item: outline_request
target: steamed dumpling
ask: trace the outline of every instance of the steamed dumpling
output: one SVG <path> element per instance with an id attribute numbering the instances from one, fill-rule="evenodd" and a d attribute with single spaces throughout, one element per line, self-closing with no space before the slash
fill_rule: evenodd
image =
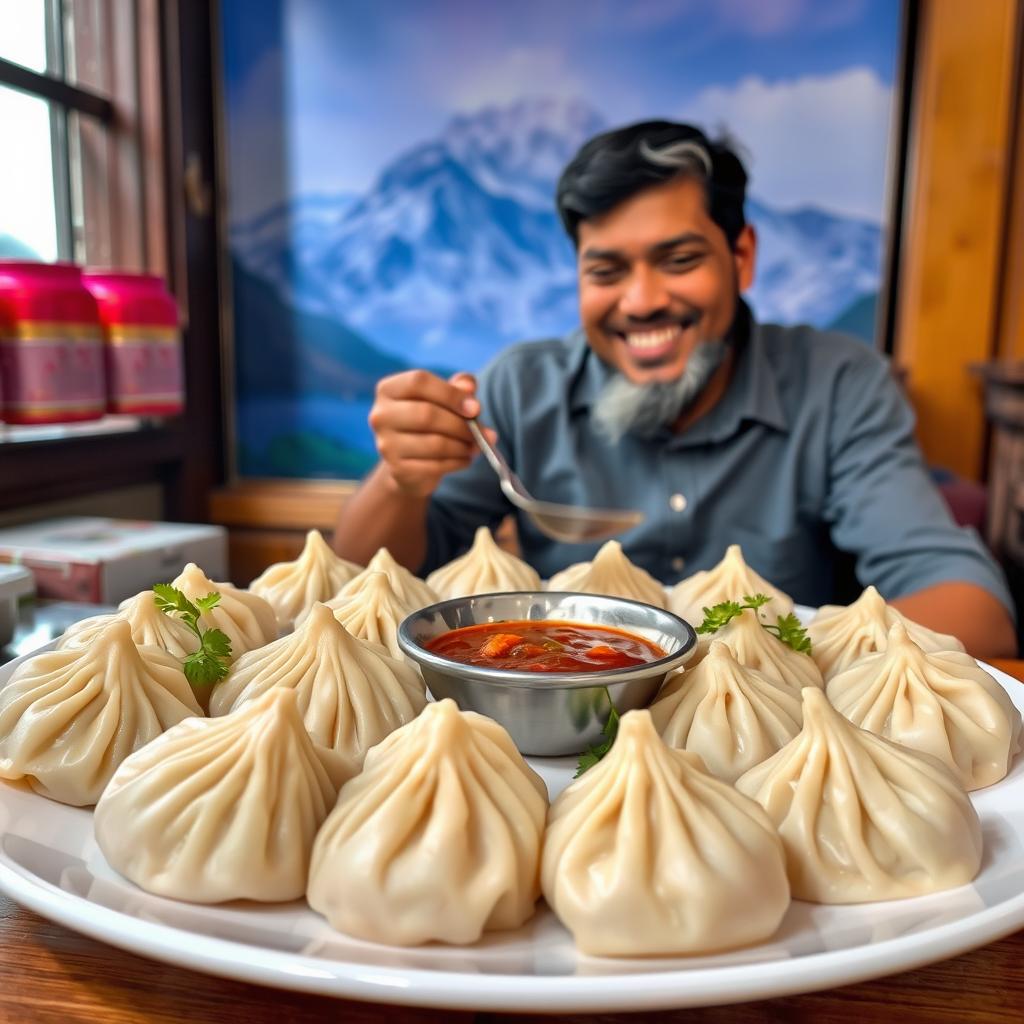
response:
<path id="1" fill-rule="evenodd" d="M 506 731 L 492 719 L 459 710 L 451 699 L 430 704 L 416 720 L 396 731 L 368 754 L 363 772 L 346 784 L 314 844 L 307 899 L 339 931 L 370 941 L 407 946 L 434 940 L 459 944 L 474 943 L 484 931 L 517 928 L 533 914 L 539 894 L 539 867 L 547 804 L 545 784 L 525 763 Z"/>
<path id="2" fill-rule="evenodd" d="M 809 654 L 800 653 L 784 643 L 762 626 L 754 610 L 746 610 L 715 633 L 700 637 L 693 657 L 687 665 L 687 671 L 691 671 L 707 654 L 713 642 L 720 641 L 730 647 L 741 665 L 759 672 L 798 695 L 805 685 L 823 686 L 824 682 L 820 671 Z"/>
<path id="3" fill-rule="evenodd" d="M 812 656 L 827 680 L 862 658 L 884 649 L 890 629 L 897 623 L 903 624 L 913 641 L 926 651 L 964 651 L 964 646 L 956 637 L 936 632 L 914 622 L 885 602 L 875 587 L 869 585 L 854 603 L 848 606 L 823 605 L 809 624 L 807 632 L 812 642 Z"/>
<path id="4" fill-rule="evenodd" d="M 821 903 L 854 903 L 910 897 L 970 883 L 980 867 L 982 850 L 981 825 L 969 797 L 951 771 L 935 759 L 857 728 L 834 709 L 820 688 L 805 688 L 802 732 L 774 756 L 741 777 L 735 788 L 760 802 L 778 829 L 786 849 L 790 883 L 794 897 Z"/>
<path id="5" fill-rule="evenodd" d="M 740 546 L 735 544 L 729 546 L 723 559 L 712 569 L 698 572 L 676 584 L 671 593 L 668 606 L 671 611 L 695 626 L 704 621 L 703 609 L 730 600 L 739 600 L 748 595 L 764 594 L 773 599 L 761 609 L 762 617 L 774 621 L 777 616 L 792 613 L 794 605 L 791 598 L 751 569 L 744 560 Z"/>
<path id="6" fill-rule="evenodd" d="M 259 596 L 237 588 L 226 582 L 210 581 L 196 564 L 190 562 L 172 584 L 193 601 L 215 591 L 221 595 L 217 606 L 200 617 L 200 624 L 203 629 L 214 628 L 222 630 L 231 642 L 231 655 L 234 659 L 249 651 L 263 646 L 278 638 L 277 616 L 269 603 Z"/>
<path id="7" fill-rule="evenodd" d="M 756 804 L 706 772 L 698 755 L 669 748 L 658 736 L 647 710 L 624 714 L 611 752 L 556 798 L 549 814 L 542 863 L 542 890 L 547 901 L 584 953 L 600 956 L 657 956 L 714 952 L 762 941 L 776 932 L 790 902 L 783 848 L 772 824 Z"/>
<path id="8" fill-rule="evenodd" d="M 123 619 L 129 623 L 133 641 L 140 646 L 157 646 L 180 660 L 199 649 L 199 639 L 180 619 L 162 612 L 156 605 L 154 593 L 150 590 L 123 601 L 116 613 L 95 616 L 84 619 L 72 625 L 59 640 L 57 649 L 88 646 L 113 621 Z"/>
<path id="9" fill-rule="evenodd" d="M 119 764 L 132 753 L 187 717 L 203 715 L 177 659 L 157 647 L 136 647 L 128 621 L 116 620 L 103 629 L 89 646 L 42 653 L 23 662 L 0 692 L 0 777 L 10 779 L 27 777 L 33 789 L 55 800 L 77 806 L 94 804 Z"/>
<path id="10" fill-rule="evenodd" d="M 669 746 L 700 754 L 712 774 L 727 782 L 733 782 L 746 771 L 772 755 L 798 734 L 801 726 L 801 700 L 792 689 L 780 685 L 761 673 L 740 664 L 727 643 L 715 640 L 711 643 L 708 653 L 696 667 L 671 675 L 650 710 L 655 727 Z"/>
<path id="11" fill-rule="evenodd" d="M 302 552 L 296 560 L 272 564 L 250 584 L 249 591 L 266 599 L 275 611 L 280 632 L 290 630 L 298 619 L 308 613 L 314 602 L 329 600 L 351 579 L 361 572 L 363 567 L 338 557 L 317 530 L 309 530 Z"/>
<path id="12" fill-rule="evenodd" d="M 900 744 L 931 754 L 949 767 L 967 790 L 982 788 L 1003 779 L 1021 745 L 1021 715 L 1004 689 L 967 654 L 956 651 L 928 653 L 912 640 L 907 629 L 897 621 L 889 632 L 884 651 L 865 657 L 831 679 L 825 692 L 835 708 L 855 725 Z"/>
<path id="13" fill-rule="evenodd" d="M 123 619 L 130 624 L 134 643 L 138 646 L 153 646 L 161 648 L 180 661 L 199 648 L 200 642 L 195 633 L 178 617 L 161 611 L 157 606 L 154 591 L 148 590 L 122 601 L 115 614 L 96 616 L 73 625 L 64 635 L 57 645 L 57 649 L 88 646 L 112 621 Z M 210 693 L 210 685 L 202 683 L 190 683 L 197 701 L 205 713 Z"/>
<path id="14" fill-rule="evenodd" d="M 360 586 L 329 603 L 335 617 L 354 637 L 383 645 L 392 657 L 403 661 L 407 660 L 399 646 L 397 637 L 399 624 L 415 610 L 400 600 L 391 585 L 389 578 L 382 572 L 373 572 L 363 577 Z"/>
<path id="15" fill-rule="evenodd" d="M 468 552 L 434 571 L 427 579 L 427 583 L 443 600 L 479 594 L 509 591 L 536 591 L 542 586 L 539 574 L 527 563 L 499 547 L 486 525 L 477 529 L 473 544 Z"/>
<path id="16" fill-rule="evenodd" d="M 425 686 L 419 674 L 407 663 L 392 658 L 382 646 L 354 638 L 324 604 L 318 603 L 298 631 L 237 660 L 224 680 L 215 687 L 210 702 L 211 716 L 227 715 L 275 686 L 289 688 L 297 692 L 299 709 L 310 734 L 319 743 L 334 750 L 353 763 L 361 764 L 367 750 L 420 713 L 426 702 Z"/>
<path id="17" fill-rule="evenodd" d="M 625 554 L 620 543 L 613 540 L 605 543 L 600 549 L 592 562 L 583 562 L 572 565 L 553 576 L 549 582 L 548 590 L 600 594 L 635 600 L 665 608 L 667 603 L 664 587 L 646 571 L 632 563 Z"/>
<path id="18" fill-rule="evenodd" d="M 110 866 L 149 893 L 207 904 L 237 899 L 280 901 L 300 898 L 305 891 L 310 855 L 315 835 L 335 802 L 336 791 L 304 726 L 293 691 L 278 688 L 224 719 L 187 719 L 123 762 L 98 801 L 94 822 L 96 840 Z"/>
<path id="19" fill-rule="evenodd" d="M 413 611 L 426 607 L 439 601 L 439 596 L 424 582 L 395 560 L 386 548 L 380 548 L 363 571 L 351 579 L 328 604 L 332 607 L 337 607 L 337 602 L 360 590 L 367 576 L 375 572 L 383 572 L 388 578 L 397 597 Z"/>

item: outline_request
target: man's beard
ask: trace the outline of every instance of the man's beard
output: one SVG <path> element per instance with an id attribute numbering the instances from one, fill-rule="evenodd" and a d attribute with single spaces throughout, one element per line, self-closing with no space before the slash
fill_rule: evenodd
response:
<path id="1" fill-rule="evenodd" d="M 594 420 L 597 430 L 615 444 L 627 433 L 647 441 L 676 421 L 696 401 L 726 357 L 729 343 L 720 339 L 700 342 L 690 356 L 681 375 L 672 381 L 658 381 L 641 384 L 634 383 L 617 371 L 603 388 L 594 406 Z"/>

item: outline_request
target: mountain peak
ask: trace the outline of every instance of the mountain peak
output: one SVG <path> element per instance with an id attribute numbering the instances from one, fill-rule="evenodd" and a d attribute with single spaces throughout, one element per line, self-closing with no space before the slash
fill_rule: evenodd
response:
<path id="1" fill-rule="evenodd" d="M 504 106 L 489 105 L 471 113 L 457 115 L 447 124 L 439 139 L 455 160 L 462 164 L 483 186 L 496 195 L 503 195 L 533 207 L 551 210 L 553 201 L 553 183 L 582 143 L 606 127 L 605 119 L 582 100 L 532 96 Z"/>
<path id="2" fill-rule="evenodd" d="M 470 113 L 459 114 L 452 118 L 442 136 L 454 146 L 470 140 L 485 144 L 499 137 L 520 139 L 536 134 L 557 136 L 564 140 L 564 145 L 574 150 L 591 136 L 602 130 L 606 125 L 601 115 L 583 100 L 540 96 L 523 98 L 508 105 L 488 105 Z"/>

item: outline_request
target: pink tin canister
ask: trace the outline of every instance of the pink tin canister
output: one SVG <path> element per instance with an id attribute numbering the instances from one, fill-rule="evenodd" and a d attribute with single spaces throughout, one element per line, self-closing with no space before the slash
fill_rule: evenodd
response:
<path id="1" fill-rule="evenodd" d="M 97 301 L 105 338 L 108 403 L 111 412 L 139 415 L 167 416 L 182 413 L 184 401 L 182 346 L 176 305 L 160 277 L 154 275 L 86 270 L 82 280 Z"/>
<path id="2" fill-rule="evenodd" d="M 49 424 L 95 419 L 103 416 L 106 401 L 104 380 L 102 334 L 96 302 L 82 284 L 80 268 L 72 265 L 0 260 L 0 371 L 4 388 L 4 419 L 11 424 Z"/>

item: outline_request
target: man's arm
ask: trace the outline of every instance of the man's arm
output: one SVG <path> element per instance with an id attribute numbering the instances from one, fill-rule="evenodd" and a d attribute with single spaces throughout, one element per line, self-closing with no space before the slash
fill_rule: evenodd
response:
<path id="1" fill-rule="evenodd" d="M 829 495 L 826 512 L 835 546 L 856 556 L 858 578 L 862 585 L 874 584 L 890 603 L 924 626 L 957 636 L 976 657 L 1012 656 L 1016 647 L 1009 592 L 1003 574 L 975 531 L 958 526 L 932 480 L 914 437 L 912 412 L 884 362 L 862 351 L 836 376 L 831 396 L 828 451 Z"/>
<path id="2" fill-rule="evenodd" d="M 422 564 L 426 550 L 426 512 L 430 497 L 405 493 L 394 479 L 385 464 L 381 463 L 366 478 L 356 493 L 347 499 L 340 510 L 333 538 L 334 549 L 342 557 L 362 565 L 367 564 L 380 547 L 385 547 L 400 564 L 414 572 Z"/>
<path id="3" fill-rule="evenodd" d="M 935 584 L 903 597 L 893 599 L 890 603 L 909 618 L 931 629 L 958 637 L 972 656 L 982 659 L 1017 657 L 1016 635 L 1011 618 L 1003 604 L 984 588 L 972 583 L 960 582 L 947 582 Z"/>

